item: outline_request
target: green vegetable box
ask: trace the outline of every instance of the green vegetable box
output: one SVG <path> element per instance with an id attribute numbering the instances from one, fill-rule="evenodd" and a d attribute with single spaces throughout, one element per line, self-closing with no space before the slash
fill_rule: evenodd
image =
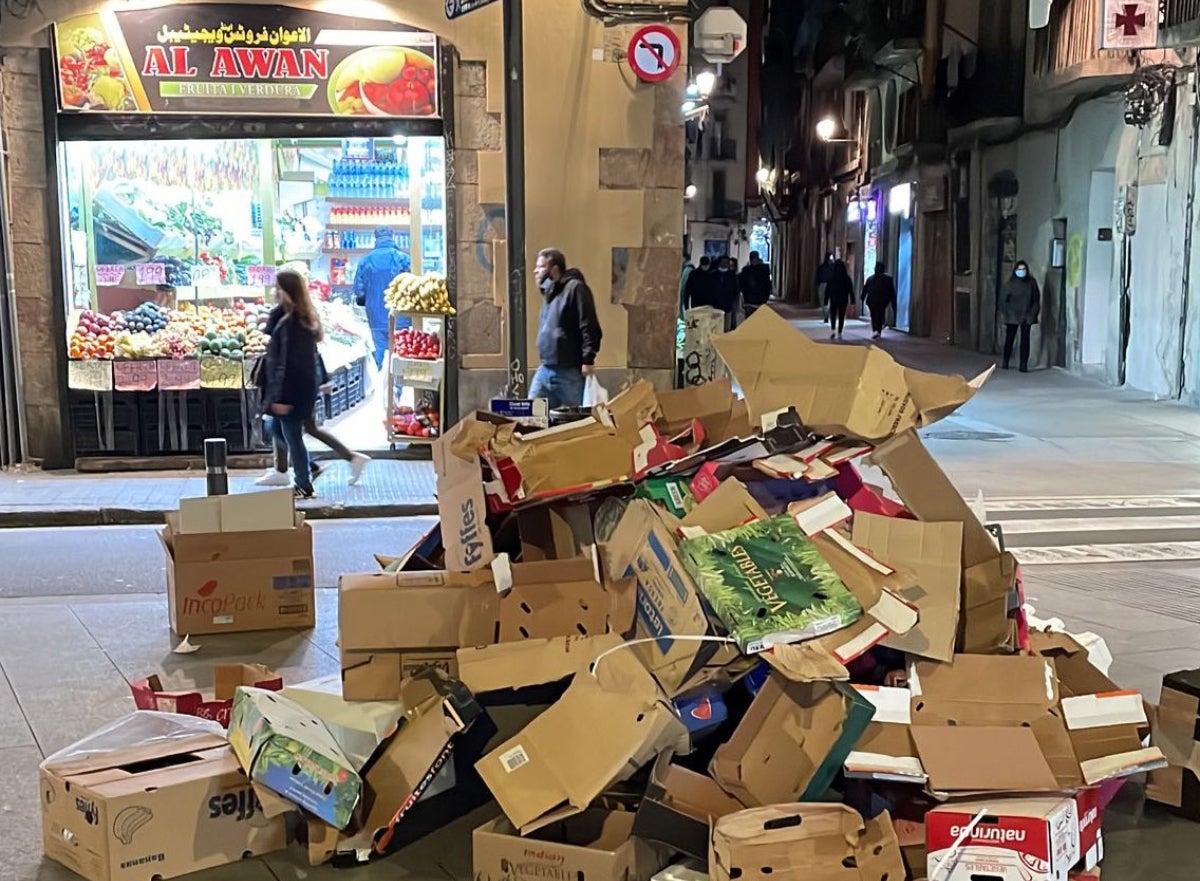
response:
<path id="1" fill-rule="evenodd" d="M 276 693 L 257 688 L 243 687 L 236 692 L 228 736 L 230 744 L 242 767 L 252 779 L 340 830 L 348 825 L 361 796 L 362 782 L 351 760 L 344 753 L 326 726 L 294 702 Z"/>
<path id="2" fill-rule="evenodd" d="M 791 516 L 781 515 L 728 530 L 684 540 L 681 545 L 681 557 L 702 594 L 745 654 L 759 653 L 774 646 L 812 639 L 848 626 L 862 616 L 861 606 Z"/>

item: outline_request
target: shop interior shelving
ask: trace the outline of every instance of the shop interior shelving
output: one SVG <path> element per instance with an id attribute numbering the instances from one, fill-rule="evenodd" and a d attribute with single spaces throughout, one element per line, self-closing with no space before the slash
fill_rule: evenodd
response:
<path id="1" fill-rule="evenodd" d="M 440 313 L 393 311 L 389 318 L 389 345 L 387 379 L 388 392 L 386 418 L 392 450 L 399 444 L 431 444 L 439 435 L 445 419 L 444 404 L 446 325 L 448 316 Z M 394 350 L 398 319 L 408 319 L 414 329 L 435 334 L 439 342 L 439 357 L 435 359 L 422 359 L 401 356 Z M 414 413 L 421 410 L 422 401 L 430 403 L 437 416 L 436 432 L 427 437 L 411 436 L 396 429 L 398 407 L 412 407 Z M 408 403 L 409 398 L 405 391 L 410 391 L 412 404 Z"/>

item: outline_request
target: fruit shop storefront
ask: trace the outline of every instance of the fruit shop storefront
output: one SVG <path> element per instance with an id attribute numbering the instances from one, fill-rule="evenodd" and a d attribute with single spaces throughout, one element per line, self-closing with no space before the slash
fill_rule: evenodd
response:
<path id="1" fill-rule="evenodd" d="M 326 333 L 320 349 L 329 380 L 317 400 L 317 417 L 331 433 L 353 448 L 371 450 L 435 437 L 447 403 L 444 353 L 452 344 L 453 219 L 446 202 L 447 168 L 445 119 L 452 119 L 452 68 L 435 34 L 394 22 L 274 6 L 185 4 L 149 9 L 116 7 L 56 22 L 51 53 L 58 96 L 53 118 L 66 338 L 67 429 L 75 457 L 137 458 L 197 453 L 207 437 L 224 437 L 232 454 L 265 450 L 252 364 L 265 352 L 275 276 L 284 267 L 306 275 Z M 375 301 L 358 268 L 379 248 L 375 263 L 410 273 L 408 289 L 424 294 L 398 300 L 394 285 L 385 306 Z M 389 313 L 389 306 L 434 314 Z"/>

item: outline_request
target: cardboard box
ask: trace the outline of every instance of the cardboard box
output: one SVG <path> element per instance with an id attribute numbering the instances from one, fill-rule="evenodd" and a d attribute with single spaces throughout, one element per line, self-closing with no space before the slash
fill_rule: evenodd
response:
<path id="1" fill-rule="evenodd" d="M 588 672 L 591 665 L 600 655 L 621 646 L 624 640 L 618 633 L 589 637 L 567 636 L 461 649 L 456 653 L 460 680 L 476 695 L 495 695 L 500 692 L 508 698 L 504 703 L 519 702 L 517 695 L 529 689 L 558 683 Z"/>
<path id="2" fill-rule="evenodd" d="M 703 384 L 681 389 L 656 392 L 660 410 L 658 425 L 664 434 L 671 437 L 690 428 L 693 419 L 699 419 L 704 429 L 708 444 L 713 445 L 735 438 L 748 437 L 753 433 L 745 400 L 735 396 L 729 377 L 722 377 Z"/>
<path id="3" fill-rule="evenodd" d="M 371 760 L 379 748 L 396 729 L 405 712 L 405 706 L 401 701 L 348 703 L 342 696 L 340 675 L 336 674 L 283 688 L 280 694 L 322 722 L 357 771 Z"/>
<path id="4" fill-rule="evenodd" d="M 251 779 L 306 810 L 338 829 L 346 827 L 361 796 L 362 782 L 354 766 L 325 725 L 297 704 L 273 692 L 241 687 L 237 692 L 230 724 L 229 742 L 242 767 Z"/>
<path id="5" fill-rule="evenodd" d="M 1102 826 L 1103 809 L 1101 787 L 1090 787 L 1075 794 L 1076 812 L 1079 818 L 1080 858 L 1074 869 L 1080 872 L 1087 872 L 1097 868 L 1104 856 L 1104 842 Z"/>
<path id="6" fill-rule="evenodd" d="M 1200 731 L 1200 670 L 1177 671 L 1164 677 L 1160 701 L 1152 716 L 1152 742 L 1164 755 L 1170 766 L 1151 773 L 1146 788 L 1146 798 L 1175 809 L 1185 818 L 1200 822 L 1200 740 L 1197 736 Z"/>
<path id="7" fill-rule="evenodd" d="M 760 309 L 733 332 L 717 338 L 714 344 L 746 398 L 752 424 L 761 425 L 763 417 L 794 406 L 804 427 L 820 435 L 849 435 L 872 443 L 939 420 L 969 400 L 988 377 L 990 370 L 969 382 L 961 377 L 926 373 L 903 367 L 879 347 L 848 347 L 815 343 L 772 309 Z"/>
<path id="8" fill-rule="evenodd" d="M 292 529 L 244 532 L 179 533 L 179 515 L 167 514 L 167 526 L 159 533 L 167 558 L 168 605 L 171 628 L 176 634 L 203 634 L 291 628 L 310 628 L 315 625 L 314 574 L 311 527 L 297 514 Z"/>
<path id="9" fill-rule="evenodd" d="M 228 495 L 180 499 L 178 524 L 180 534 L 227 532 L 278 531 L 290 529 L 296 516 L 294 494 L 287 489 L 260 491 Z"/>
<path id="10" fill-rule="evenodd" d="M 720 818 L 714 823 L 710 840 L 709 875 L 712 881 L 856 881 L 878 881 L 905 878 L 904 864 L 890 818 L 886 813 L 867 821 L 849 807 L 837 804 L 796 804 L 755 808 Z"/>
<path id="11" fill-rule="evenodd" d="M 844 761 L 844 770 L 848 778 L 916 784 L 923 785 L 927 777 L 916 751 L 911 732 L 911 692 L 906 688 L 854 685 L 855 691 L 874 706 L 874 715 L 855 748 Z"/>
<path id="12" fill-rule="evenodd" d="M 675 764 L 671 752 L 663 752 L 654 764 L 645 794 L 638 808 L 633 830 L 640 838 L 666 845 L 673 850 L 703 860 L 707 860 L 709 829 L 712 821 L 744 809 L 743 805 L 728 794 L 711 778 Z"/>
<path id="13" fill-rule="evenodd" d="M 663 853 L 632 835 L 633 814 L 593 809 L 553 824 L 541 830 L 533 838 L 522 838 L 508 821 L 502 818 L 490 822 L 475 830 L 472 836 L 473 872 L 476 881 L 545 881 L 549 879 L 583 879 L 587 881 L 647 881 L 667 863 Z"/>
<path id="14" fill-rule="evenodd" d="M 560 636 L 627 632 L 632 626 L 636 590 L 631 579 L 605 579 L 593 559 L 582 559 L 511 564 L 512 588 L 500 596 L 490 568 L 468 573 L 443 572 L 379 573 L 342 576 L 339 591 L 339 623 L 344 697 L 349 700 L 395 700 L 404 677 L 425 666 L 438 666 L 450 675 L 456 674 L 455 653 L 458 648 Z"/>
<path id="15" fill-rule="evenodd" d="M 650 675 L 630 651 L 618 651 L 606 657 L 592 675 L 577 676 L 562 698 L 534 720 L 523 731 L 480 760 L 476 768 L 511 822 L 525 834 L 563 817 L 583 811 L 608 787 L 627 778 L 667 748 L 686 748 L 687 732 Z"/>
<path id="16" fill-rule="evenodd" d="M 147 881 L 150 877 L 171 878 L 279 850 L 287 845 L 285 818 L 266 818 L 257 797 L 229 747 L 219 736 L 213 734 L 114 751 L 99 749 L 57 764 L 53 756 L 39 769 L 44 855 L 91 881 Z"/>
<path id="17" fill-rule="evenodd" d="M 432 455 L 437 484 L 437 500 L 447 568 L 454 571 L 471 571 L 487 566 L 493 557 L 491 534 L 485 521 L 487 510 L 482 479 L 482 470 L 477 449 L 470 449 L 473 423 L 465 422 L 454 426 L 433 444 Z M 460 454 L 455 452 L 455 445 L 466 445 L 467 449 Z"/>
<path id="18" fill-rule="evenodd" d="M 156 675 L 129 683 L 135 704 L 139 710 L 149 710 L 193 716 L 214 721 L 223 726 L 228 727 L 233 700 L 237 687 L 250 686 L 278 692 L 284 685 L 280 676 L 263 665 L 232 664 L 214 666 L 214 696 L 210 701 L 197 691 L 169 691 L 164 688 L 161 679 Z"/>
<path id="19" fill-rule="evenodd" d="M 717 749 L 709 769 L 713 778 L 728 792 L 748 807 L 800 800 L 821 800 L 874 714 L 873 706 L 853 690 L 839 683 L 794 683 L 773 672 L 759 691 L 729 741 Z"/>
<path id="20" fill-rule="evenodd" d="M 1066 881 L 1068 874 L 1079 860 L 1079 821 L 1074 798 L 1047 798 L 966 802 L 935 808 L 926 815 L 928 877 L 946 881 L 974 881 L 985 877 L 990 881 Z M 982 809 L 988 812 L 956 852 L 951 847 L 963 830 Z M 944 860 L 949 860 L 949 868 L 941 866 Z"/>

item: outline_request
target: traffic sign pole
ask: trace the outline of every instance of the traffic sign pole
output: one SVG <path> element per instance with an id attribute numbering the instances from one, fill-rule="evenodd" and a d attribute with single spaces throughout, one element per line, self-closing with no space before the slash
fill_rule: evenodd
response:
<path id="1" fill-rule="evenodd" d="M 508 268 L 508 373 L 506 397 L 519 399 L 525 397 L 528 382 L 527 369 L 527 287 L 525 177 L 523 61 L 523 19 L 522 0 L 503 0 L 502 27 L 505 78 L 504 93 L 505 176 L 506 198 L 506 249 Z"/>

